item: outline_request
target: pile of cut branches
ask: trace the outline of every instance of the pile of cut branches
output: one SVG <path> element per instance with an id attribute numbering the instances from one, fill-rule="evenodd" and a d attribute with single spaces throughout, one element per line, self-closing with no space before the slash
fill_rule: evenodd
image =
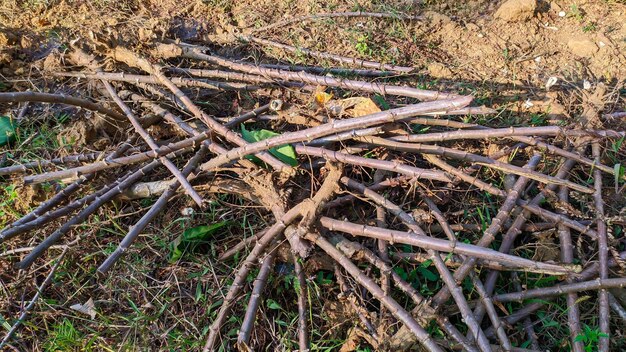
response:
<path id="1" fill-rule="evenodd" d="M 63 57 L 73 68 L 54 71 L 56 79 L 88 83 L 101 97 L 88 99 L 54 93 L 22 92 L 0 93 L 0 104 L 21 102 L 67 104 L 94 111 L 115 125 L 131 127 L 118 131 L 127 138 L 111 152 L 95 152 L 28 162 L 7 162 L 0 169 L 4 182 L 22 182 L 29 187 L 44 183 L 57 185 L 58 193 L 0 231 L 0 241 L 4 243 L 62 219 L 63 223 L 32 249 L 20 253 L 16 267 L 26 270 L 43 257 L 102 206 L 114 200 L 158 197 L 96 271 L 106 273 L 129 249 L 148 224 L 165 211 L 174 197 L 189 196 L 198 208 L 205 207 L 211 193 L 229 193 L 257 203 L 275 218 L 273 225 L 220 254 L 220 261 L 232 260 L 237 253 L 244 253 L 210 328 L 205 350 L 212 351 L 221 343 L 230 312 L 245 293 L 248 275 L 259 267 L 240 328 L 235 344 L 241 351 L 253 348 L 250 339 L 262 297 L 269 294 L 265 287 L 277 261 L 292 260 L 296 278 L 299 350 L 309 350 L 306 264 L 313 254 L 326 258 L 343 295 L 351 297 L 368 343 L 377 349 L 402 350 L 420 343 L 425 350 L 512 351 L 541 350 L 529 318 L 552 298 L 566 295 L 572 348 L 582 352 L 579 293 L 585 291 L 597 298 L 601 350 L 608 350 L 610 336 L 615 336 L 618 316 L 624 317 L 624 309 L 609 291 L 625 286 L 623 239 L 613 237 L 609 229 L 624 218 L 604 212 L 607 195 L 624 191 L 622 168 L 608 164 L 607 144 L 626 135 L 623 131 L 577 126 L 553 126 L 496 128 L 467 122 L 474 116 L 495 114 L 491 108 L 471 106 L 473 97 L 368 81 L 358 77 L 401 75 L 413 69 L 328 55 L 321 58 L 361 66 L 357 69 L 261 65 L 214 55 L 210 48 L 177 42 L 156 43 L 145 57 L 122 46 L 99 48 L 107 57 L 95 57 L 89 49 L 74 47 Z M 254 97 L 258 107 L 233 118 L 216 117 L 200 104 L 225 91 Z M 403 268 L 415 265 L 434 267 L 433 278 L 418 285 L 408 279 Z M 557 276 L 552 286 L 523 289 L 519 278 L 540 275 Z M 560 255 L 549 257 L 539 253 L 547 233 L 555 233 L 552 250 Z M 530 346 L 519 347 L 525 339 L 510 336 L 518 321 L 524 324 Z M 80 237 L 64 245 L 63 255 L 81 241 Z M 511 312 L 505 302 L 527 302 Z M 440 333 L 433 335 L 432 323 L 438 325 Z M 160 134 L 151 133 L 152 127 L 160 127 Z M 284 246 L 288 256 L 278 256 Z M 13 328 L 3 342 L 10 340 Z"/>

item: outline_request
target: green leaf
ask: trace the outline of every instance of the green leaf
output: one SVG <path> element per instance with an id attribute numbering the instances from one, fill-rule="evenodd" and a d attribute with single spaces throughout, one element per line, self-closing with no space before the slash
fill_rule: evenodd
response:
<path id="1" fill-rule="evenodd" d="M 188 249 L 193 250 L 197 245 L 207 241 L 213 234 L 224 227 L 229 226 L 228 222 L 225 221 L 214 224 L 195 227 L 187 229 L 170 244 L 170 262 L 175 262 L 181 258 L 185 250 Z"/>
<path id="2" fill-rule="evenodd" d="M 434 282 L 439 280 L 439 276 L 428 269 L 422 267 L 418 267 L 418 269 L 421 275 L 428 281 L 432 281 Z"/>
<path id="3" fill-rule="evenodd" d="M 15 131 L 16 127 L 13 122 L 11 118 L 4 116 L 0 116 L 0 146 L 7 144 L 12 141 L 15 137 Z"/>
<path id="4" fill-rule="evenodd" d="M 269 153 L 281 161 L 291 166 L 298 166 L 297 157 L 294 147 L 288 144 L 269 149 Z M 250 143 L 252 143 L 281 135 L 275 132 L 263 129 L 259 130 L 254 130 L 248 131 L 242 123 L 241 127 L 241 131 L 243 139 Z M 253 157 L 254 162 L 259 160 Z"/>
<path id="5" fill-rule="evenodd" d="M 275 300 L 271 299 L 267 299 L 267 307 L 270 309 L 276 310 L 280 310 L 281 308 L 281 307 Z"/>
<path id="6" fill-rule="evenodd" d="M 372 97 L 372 100 L 379 106 L 381 110 L 387 110 L 391 107 L 390 106 L 384 99 L 381 95 L 377 94 Z"/>

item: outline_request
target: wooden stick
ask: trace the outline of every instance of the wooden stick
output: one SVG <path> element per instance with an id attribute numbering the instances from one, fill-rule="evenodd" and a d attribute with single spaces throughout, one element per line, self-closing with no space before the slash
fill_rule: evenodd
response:
<path id="1" fill-rule="evenodd" d="M 82 78 L 87 79 L 95 79 L 103 81 L 113 81 L 135 83 L 162 84 L 157 78 L 149 75 L 142 75 L 128 74 L 124 72 L 98 72 L 94 73 L 74 72 L 53 72 L 53 76 Z M 192 87 L 216 90 L 254 91 L 262 88 L 258 86 L 253 86 L 237 83 L 229 83 L 205 80 L 203 79 L 195 79 L 180 77 L 171 77 L 170 79 L 176 86 L 183 87 Z"/>
<path id="2" fill-rule="evenodd" d="M 307 326 L 307 310 L 308 290 L 308 286 L 304 274 L 304 270 L 301 263 L 301 259 L 296 254 L 294 257 L 294 268 L 298 284 L 296 291 L 298 299 L 298 338 L 299 350 L 304 352 L 308 351 L 310 347 Z"/>
<path id="3" fill-rule="evenodd" d="M 207 78 L 219 78 L 228 81 L 242 81 L 256 83 L 267 83 L 271 84 L 273 83 L 280 84 L 283 82 L 265 78 L 261 76 L 242 73 L 238 72 L 219 70 L 197 69 L 173 67 L 166 67 L 165 69 L 172 72 L 198 77 Z"/>
<path id="4" fill-rule="evenodd" d="M 434 170 L 422 169 L 395 162 L 376 159 L 370 159 L 334 151 L 322 148 L 310 147 L 300 145 L 296 145 L 295 149 L 298 154 L 302 154 L 320 157 L 330 161 L 334 161 L 348 164 L 374 168 L 399 173 L 417 179 L 428 179 L 446 182 L 451 181 L 444 173 Z"/>
<path id="5" fill-rule="evenodd" d="M 0 103 L 23 102 L 35 102 L 56 103 L 77 106 L 109 116 L 117 120 L 125 120 L 125 116 L 118 112 L 101 106 L 85 99 L 75 97 L 62 94 L 43 93 L 27 91 L 28 92 L 6 92 L 0 93 Z"/>
<path id="6" fill-rule="evenodd" d="M 445 171 L 450 174 L 467 183 L 476 187 L 479 189 L 498 196 L 500 197 L 504 197 L 507 195 L 504 191 L 497 188 L 481 180 L 477 177 L 471 176 L 452 166 L 447 163 L 436 156 L 431 154 L 423 154 L 424 159 Z"/>
<path id="7" fill-rule="evenodd" d="M 626 287 L 626 278 L 603 279 L 599 278 L 595 280 L 581 282 L 570 284 L 561 284 L 550 287 L 533 289 L 520 292 L 512 293 L 500 294 L 493 296 L 493 299 L 500 302 L 519 302 L 528 299 L 549 297 L 563 295 L 572 292 L 576 292 L 608 289 L 611 288 L 621 288 Z"/>
<path id="8" fill-rule="evenodd" d="M 452 243 L 451 241 L 419 235 L 412 232 L 407 232 L 385 229 L 343 221 L 341 221 L 326 217 L 321 217 L 320 222 L 321 226 L 331 231 L 338 231 L 348 233 L 355 236 L 365 237 L 388 240 L 391 243 L 400 243 L 412 245 L 422 248 L 435 250 L 450 253 L 460 254 L 499 262 L 500 264 L 515 267 L 522 267 L 529 272 L 548 273 L 557 275 L 570 273 L 580 271 L 580 267 L 574 266 L 566 266 L 537 262 L 523 258 L 504 254 L 491 249 L 463 243 Z"/>
<path id="9" fill-rule="evenodd" d="M 87 162 L 97 160 L 105 157 L 109 157 L 112 153 L 102 152 L 97 152 L 81 154 L 76 154 L 48 160 L 40 160 L 18 164 L 0 168 L 0 176 L 20 173 L 24 173 L 31 169 L 42 169 L 54 165 L 65 165 L 75 163 Z"/>
<path id="10" fill-rule="evenodd" d="M 377 69 L 354 69 L 348 68 L 326 67 L 294 65 L 276 64 L 267 64 L 263 63 L 258 66 L 273 69 L 295 71 L 302 71 L 323 76 L 328 74 L 345 75 L 351 75 L 371 77 L 382 77 L 396 75 L 396 72 L 376 70 Z"/>
<path id="11" fill-rule="evenodd" d="M 482 128 L 475 130 L 450 131 L 442 132 L 396 136 L 389 138 L 395 141 L 402 142 L 422 143 L 435 142 L 445 142 L 462 139 L 484 139 L 510 137 L 547 136 L 564 136 L 568 137 L 581 136 L 620 138 L 626 135 L 626 132 L 621 132 L 609 130 L 566 130 L 558 126 L 539 126 L 537 127 L 513 127 L 493 129 L 491 128 Z"/>
<path id="12" fill-rule="evenodd" d="M 388 242 L 381 240 L 377 240 L 377 251 L 379 258 L 386 263 L 390 263 L 388 244 Z M 381 270 L 380 281 L 381 288 L 386 295 L 390 294 L 391 286 L 391 278 L 389 272 Z M 384 207 L 377 205 L 376 208 L 376 226 L 382 228 L 387 228 L 386 215 L 386 211 Z M 389 324 L 389 320 L 390 316 L 381 302 L 380 307 L 380 320 L 385 324 Z M 374 172 L 373 183 L 380 183 L 384 178 L 384 170 L 379 169 Z M 384 158 L 387 159 L 386 155 Z"/>
<path id="13" fill-rule="evenodd" d="M 568 324 L 571 348 L 573 352 L 584 352 L 584 346 L 582 341 L 577 341 L 576 338 L 581 332 L 580 319 L 580 314 L 578 302 L 578 297 L 577 293 L 569 293 L 566 297 L 567 304 Z M 561 261 L 564 263 L 572 263 L 574 259 L 574 248 L 571 237 L 571 232 L 569 228 L 563 225 L 559 225 L 558 228 L 559 241 L 560 245 Z M 559 201 L 563 203 L 569 203 L 568 189 L 564 187 L 559 187 Z M 568 279 L 567 282 L 572 283 L 573 279 Z"/>
<path id="14" fill-rule="evenodd" d="M 609 276 L 608 261 L 608 251 L 607 228 L 604 216 L 604 202 L 602 192 L 602 173 L 597 168 L 594 172 L 594 184 L 595 188 L 594 199 L 595 211 L 597 219 L 598 249 L 599 265 L 599 280 L 607 280 Z M 610 337 L 610 310 L 608 292 L 605 288 L 601 288 L 599 294 L 599 316 L 598 314 L 600 332 L 605 335 L 599 338 L 599 351 L 609 351 Z M 601 160 L 601 152 L 599 143 L 596 142 L 592 144 L 592 151 L 594 159 L 598 164 Z"/>
<path id="15" fill-rule="evenodd" d="M 616 314 L 618 316 L 625 322 L 626 322 L 626 310 L 618 300 L 610 293 L 609 294 L 609 304 L 611 308 Z"/>
<path id="16" fill-rule="evenodd" d="M 392 252 L 391 257 L 401 260 L 407 261 L 413 263 L 423 263 L 430 260 L 430 256 L 426 253 L 408 252 Z M 502 264 L 496 262 L 479 259 L 477 262 L 479 266 L 492 270 L 503 271 L 519 270 L 523 272 L 524 268 L 513 268 L 506 266 L 500 265 Z M 449 256 L 444 253 L 440 253 L 440 255 L 444 261 L 446 265 L 451 268 L 456 268 L 460 267 L 463 263 L 462 259 L 456 257 L 448 258 Z"/>

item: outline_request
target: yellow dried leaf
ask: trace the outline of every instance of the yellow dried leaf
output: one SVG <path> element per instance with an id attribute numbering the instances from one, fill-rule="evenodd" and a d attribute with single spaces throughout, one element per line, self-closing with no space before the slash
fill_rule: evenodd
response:
<path id="1" fill-rule="evenodd" d="M 314 94 L 315 101 L 320 107 L 326 106 L 324 105 L 331 100 L 333 96 L 332 94 L 321 91 L 319 91 Z"/>

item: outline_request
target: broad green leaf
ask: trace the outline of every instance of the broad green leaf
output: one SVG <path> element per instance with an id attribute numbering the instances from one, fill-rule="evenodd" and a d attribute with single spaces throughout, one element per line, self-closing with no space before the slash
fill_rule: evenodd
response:
<path id="1" fill-rule="evenodd" d="M 293 146 L 287 144 L 269 149 L 269 153 L 283 162 L 291 166 L 298 166 L 297 157 Z M 280 134 L 265 129 L 248 131 L 242 123 L 241 130 L 243 139 L 250 143 L 256 142 L 277 136 Z M 253 158 L 251 158 L 256 161 L 259 159 Z"/>
<path id="2" fill-rule="evenodd" d="M 0 146 L 7 144 L 12 141 L 15 137 L 15 126 L 11 118 L 4 116 L 0 116 Z"/>
<path id="3" fill-rule="evenodd" d="M 193 250 L 197 245 L 207 241 L 211 237 L 219 230 L 229 225 L 229 223 L 224 221 L 214 224 L 195 227 L 187 229 L 170 244 L 170 262 L 175 262 L 181 258 L 186 249 Z"/>

